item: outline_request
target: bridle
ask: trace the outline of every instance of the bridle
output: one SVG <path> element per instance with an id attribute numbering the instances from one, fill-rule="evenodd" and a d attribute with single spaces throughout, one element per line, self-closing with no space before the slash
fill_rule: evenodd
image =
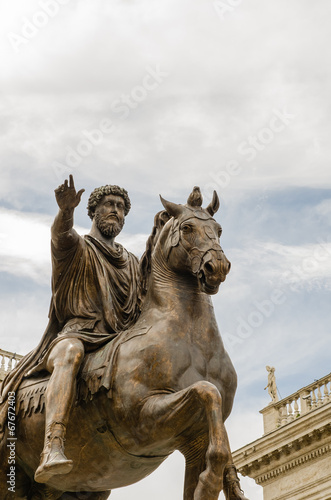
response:
<path id="1" fill-rule="evenodd" d="M 224 253 L 220 245 L 207 223 L 204 227 L 205 233 L 212 242 L 211 246 L 206 250 L 202 250 L 196 247 L 191 247 L 188 251 L 183 244 L 181 235 L 180 228 L 184 223 L 193 218 L 197 218 L 206 221 L 215 219 L 201 209 L 192 209 L 191 207 L 187 207 L 192 213 L 183 217 L 173 218 L 172 226 L 168 237 L 171 241 L 166 253 L 166 258 L 168 258 L 173 247 L 179 246 L 186 254 L 190 263 L 193 274 L 198 276 L 202 268 L 214 258 L 211 252 L 213 252 L 218 260 L 222 260 L 224 257 Z"/>

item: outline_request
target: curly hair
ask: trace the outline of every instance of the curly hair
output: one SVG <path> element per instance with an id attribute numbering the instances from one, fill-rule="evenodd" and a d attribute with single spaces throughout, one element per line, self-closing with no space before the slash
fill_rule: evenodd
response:
<path id="1" fill-rule="evenodd" d="M 123 198 L 125 207 L 124 212 L 126 217 L 131 207 L 130 199 L 126 190 L 116 185 L 106 185 L 98 188 L 94 189 L 89 198 L 87 208 L 89 217 L 93 220 L 95 210 L 97 206 L 105 195 L 110 195 L 120 196 Z"/>

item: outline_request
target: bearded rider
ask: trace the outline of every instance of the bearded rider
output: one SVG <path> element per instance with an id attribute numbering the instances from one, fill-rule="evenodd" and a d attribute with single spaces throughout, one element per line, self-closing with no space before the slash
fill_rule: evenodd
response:
<path id="1" fill-rule="evenodd" d="M 42 483 L 47 482 L 53 475 L 70 473 L 74 463 L 66 457 L 64 451 L 64 444 L 66 429 L 76 394 L 76 378 L 86 352 L 95 350 L 116 336 L 117 332 L 129 328 L 138 318 L 140 310 L 138 259 L 114 240 L 123 228 L 125 218 L 131 206 L 127 191 L 114 185 L 104 186 L 93 191 L 88 202 L 88 214 L 92 220 L 92 227 L 90 233 L 82 238 L 73 227 L 73 218 L 74 210 L 80 202 L 83 189 L 76 193 L 72 175 L 64 183 L 55 190 L 55 194 L 59 209 L 51 230 L 52 274 L 52 299 L 49 326 L 44 335 L 44 342 L 24 360 L 17 381 L 46 369 L 51 374 L 45 397 L 45 440 L 40 464 L 35 473 L 35 481 Z M 13 382 L 9 379 L 3 383 L 4 393 L 12 389 Z"/>

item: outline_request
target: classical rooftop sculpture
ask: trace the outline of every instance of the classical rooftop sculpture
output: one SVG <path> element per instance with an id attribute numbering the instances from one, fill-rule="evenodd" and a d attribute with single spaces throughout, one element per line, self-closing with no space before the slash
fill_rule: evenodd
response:
<path id="1" fill-rule="evenodd" d="M 230 269 L 230 264 L 220 245 L 221 225 L 213 218 L 220 204 L 216 192 L 207 208 L 202 208 L 201 190 L 195 186 L 185 206 L 161 200 L 164 209 L 155 216 L 153 229 L 140 262 L 115 241 L 130 207 L 127 191 L 116 186 L 105 186 L 92 192 L 88 207 L 92 222 L 91 233 L 83 238 L 73 229 L 73 214 L 84 190 L 76 192 L 72 176 L 55 191 L 59 211 L 52 228 L 52 299 L 49 324 L 39 346 L 23 358 L 2 383 L 1 422 L 0 499 L 67 500 L 87 495 L 90 500 L 107 499 L 112 489 L 122 487 L 144 478 L 154 470 L 176 449 L 186 457 L 184 500 L 216 500 L 223 489 L 227 500 L 245 500 L 233 463 L 224 422 L 231 412 L 237 382 L 235 371 L 220 337 L 210 297 L 217 292 Z M 13 432 L 15 436 L 15 494 L 7 485 L 7 474 L 11 474 L 7 444 L 13 439 Z M 9 417 L 15 404 L 16 408 L 16 427 L 12 427 Z"/>
<path id="2" fill-rule="evenodd" d="M 266 366 L 266 370 L 268 371 L 268 383 L 266 387 L 263 389 L 268 389 L 268 392 L 271 398 L 273 403 L 279 401 L 279 397 L 278 397 L 276 381 L 275 374 L 275 369 L 274 367 Z"/>

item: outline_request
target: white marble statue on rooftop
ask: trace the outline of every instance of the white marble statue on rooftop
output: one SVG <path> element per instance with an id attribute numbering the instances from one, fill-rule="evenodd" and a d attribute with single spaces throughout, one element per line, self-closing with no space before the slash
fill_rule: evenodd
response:
<path id="1" fill-rule="evenodd" d="M 263 389 L 268 389 L 268 392 L 272 400 L 272 403 L 279 401 L 277 390 L 276 380 L 274 372 L 275 372 L 275 368 L 274 367 L 266 366 L 266 370 L 268 371 L 268 383 L 266 387 Z"/>

